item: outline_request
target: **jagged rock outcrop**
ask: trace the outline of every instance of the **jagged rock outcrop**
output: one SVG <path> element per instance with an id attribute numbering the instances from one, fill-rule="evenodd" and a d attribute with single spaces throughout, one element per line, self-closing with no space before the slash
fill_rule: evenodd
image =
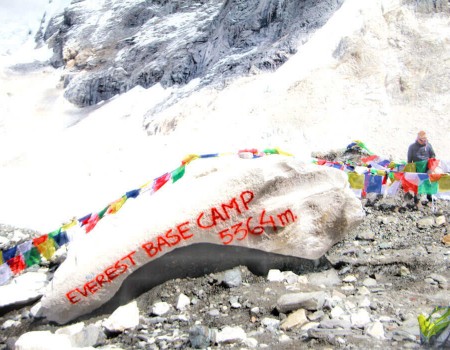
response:
<path id="1" fill-rule="evenodd" d="M 202 85 L 214 82 L 223 83 L 224 78 L 246 74 L 254 70 L 275 69 L 285 62 L 316 28 L 321 27 L 340 6 L 344 0 L 226 0 L 176 1 L 154 0 L 122 2 L 117 0 L 85 1 L 75 1 L 60 15 L 51 19 L 43 38 L 53 49 L 52 65 L 56 67 L 65 66 L 65 97 L 74 104 L 81 106 L 92 105 L 126 91 L 138 85 L 146 88 L 158 83 L 168 86 L 185 84 L 195 78 L 201 78 Z"/>

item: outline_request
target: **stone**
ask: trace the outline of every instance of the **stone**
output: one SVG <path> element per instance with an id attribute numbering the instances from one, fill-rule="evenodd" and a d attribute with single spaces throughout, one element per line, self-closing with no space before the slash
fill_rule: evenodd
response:
<path id="1" fill-rule="evenodd" d="M 54 334 L 59 334 L 66 335 L 69 339 L 73 347 L 80 348 L 94 346 L 101 342 L 104 338 L 104 334 L 99 326 L 93 324 L 85 326 L 84 322 L 80 322 L 75 324 L 57 329 Z"/>
<path id="2" fill-rule="evenodd" d="M 280 320 L 274 318 L 268 317 L 266 317 L 261 320 L 261 324 L 266 327 L 269 328 L 277 329 L 280 325 Z"/>
<path id="3" fill-rule="evenodd" d="M 371 231 L 366 230 L 366 231 L 359 232 L 356 237 L 356 239 L 361 240 L 374 241 L 375 239 L 375 234 Z"/>
<path id="4" fill-rule="evenodd" d="M 324 303 L 328 293 L 322 292 L 306 292 L 304 293 L 297 293 L 285 294 L 280 297 L 277 302 L 277 308 L 279 312 L 285 313 L 303 308 L 307 310 L 314 311 L 321 309 Z"/>
<path id="5" fill-rule="evenodd" d="M 429 216 L 431 217 L 426 217 L 421 219 L 417 221 L 417 227 L 420 229 L 424 229 L 431 228 L 435 223 L 434 217 Z"/>
<path id="6" fill-rule="evenodd" d="M 446 224 L 446 217 L 444 215 L 440 215 L 435 218 L 435 225 L 436 227 L 445 226 Z"/>
<path id="7" fill-rule="evenodd" d="M 235 327 L 225 326 L 222 330 L 218 331 L 218 332 L 216 336 L 216 342 L 220 344 L 226 344 L 240 342 L 244 341 L 247 337 L 247 336 L 244 330 L 240 327 Z"/>
<path id="8" fill-rule="evenodd" d="M 11 320 L 6 320 L 1 326 L 0 328 L 3 329 L 7 329 L 12 327 L 16 327 L 20 325 L 20 323 L 19 321 Z"/>
<path id="9" fill-rule="evenodd" d="M 306 317 L 311 321 L 318 321 L 322 319 L 325 315 L 325 313 L 321 310 L 319 310 L 313 313 L 311 313 Z"/>
<path id="10" fill-rule="evenodd" d="M 181 293 L 178 297 L 176 308 L 176 309 L 181 311 L 186 309 L 190 304 L 190 299 L 185 294 Z"/>
<path id="11" fill-rule="evenodd" d="M 384 328 L 382 323 L 378 321 L 376 321 L 367 325 L 367 328 L 365 329 L 365 333 L 370 336 L 376 339 L 382 340 L 386 338 L 385 337 Z"/>
<path id="12" fill-rule="evenodd" d="M 373 287 L 377 286 L 377 281 L 375 279 L 371 278 L 366 278 L 365 280 L 364 278 L 363 284 L 364 286 L 370 288 L 368 287 Z"/>
<path id="13" fill-rule="evenodd" d="M 15 350 L 52 350 L 71 349 L 72 347 L 70 340 L 68 336 L 63 334 L 54 334 L 49 331 L 33 331 L 22 334 L 15 343 Z"/>
<path id="14" fill-rule="evenodd" d="M 448 235 L 443 236 L 442 241 L 442 243 L 446 246 L 450 246 L 450 234 L 446 234 Z"/>
<path id="15" fill-rule="evenodd" d="M 166 314 L 170 311 L 171 307 L 171 305 L 166 302 L 156 302 L 152 307 L 152 314 L 157 316 L 161 316 Z"/>
<path id="16" fill-rule="evenodd" d="M 267 276 L 267 280 L 270 282 L 283 282 L 284 278 L 284 276 L 282 272 L 280 270 L 276 269 L 270 269 Z"/>
<path id="17" fill-rule="evenodd" d="M 308 274 L 308 283 L 313 285 L 320 286 L 330 287 L 341 284 L 341 280 L 338 275 L 338 272 L 334 269 L 330 269 L 325 271 L 316 273 L 312 273 Z"/>
<path id="18" fill-rule="evenodd" d="M 27 272 L 14 278 L 12 282 L 6 285 L 0 286 L 0 308 L 30 302 L 39 298 L 44 294 L 45 288 L 48 284 L 47 274 L 44 272 Z"/>
<path id="19" fill-rule="evenodd" d="M 351 316 L 351 322 L 353 327 L 359 328 L 363 328 L 372 321 L 369 313 L 366 309 L 360 308 L 356 313 L 352 313 Z"/>
<path id="20" fill-rule="evenodd" d="M 242 283 L 242 276 L 241 272 L 239 268 L 234 268 L 236 269 L 229 270 L 224 273 L 223 279 L 222 281 L 223 285 L 229 288 L 237 287 L 241 285 Z"/>
<path id="21" fill-rule="evenodd" d="M 306 316 L 306 311 L 303 309 L 299 309 L 288 315 L 288 317 L 281 323 L 280 328 L 283 330 L 288 330 L 296 327 L 300 327 L 307 323 L 308 322 L 308 318 Z"/>
<path id="22" fill-rule="evenodd" d="M 400 265 L 399 271 L 399 275 L 403 277 L 408 276 L 411 274 L 410 270 L 406 267 L 402 265 L 401 267 Z"/>
<path id="23" fill-rule="evenodd" d="M 343 280 L 343 282 L 349 283 L 353 283 L 357 281 L 357 280 L 356 276 L 352 275 L 350 275 L 346 276 Z"/>
<path id="24" fill-rule="evenodd" d="M 208 327 L 199 325 L 195 325 L 189 329 L 189 340 L 191 344 L 192 347 L 198 349 L 203 349 L 208 347 L 212 341 L 213 335 L 211 331 Z"/>
<path id="25" fill-rule="evenodd" d="M 139 323 L 139 310 L 136 303 L 138 302 L 134 301 L 118 308 L 104 321 L 103 321 L 102 325 L 108 332 L 115 333 L 119 333 L 124 331 L 128 329 L 132 329 L 136 327 Z"/>
<path id="26" fill-rule="evenodd" d="M 205 243 L 221 246 L 231 245 L 306 259 L 318 259 L 346 234 L 360 223 L 364 216 L 361 203 L 350 190 L 346 174 L 336 169 L 303 163 L 299 159 L 273 155 L 249 161 L 237 158 L 215 159 L 192 163 L 190 170 L 176 186 L 165 187 L 159 196 L 139 196 L 133 201 L 133 205 L 124 206 L 118 215 L 107 216 L 92 232 L 71 243 L 65 260 L 55 272 L 52 283 L 41 300 L 44 315 L 48 320 L 63 324 L 98 308 L 112 298 L 127 278 L 141 267 L 178 248 Z M 258 221 L 265 221 L 265 234 L 261 236 Z M 245 228 L 233 234 L 233 228 L 240 221 Z M 150 212 L 158 212 L 158 216 L 150 216 L 148 222 L 141 219 Z M 214 186 L 215 191 L 204 191 Z"/>

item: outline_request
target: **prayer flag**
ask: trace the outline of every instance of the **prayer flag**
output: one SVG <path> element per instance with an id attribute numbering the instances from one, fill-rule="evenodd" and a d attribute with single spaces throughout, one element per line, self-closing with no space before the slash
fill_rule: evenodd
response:
<path id="1" fill-rule="evenodd" d="M 450 191 L 450 175 L 446 174 L 443 174 L 439 180 L 438 183 L 439 192 L 445 192 Z"/>
<path id="2" fill-rule="evenodd" d="M 34 239 L 33 240 L 33 245 L 37 247 L 48 239 L 48 235 L 45 235 L 38 237 Z"/>
<path id="3" fill-rule="evenodd" d="M 98 213 L 99 219 L 103 218 L 103 217 L 109 208 L 109 205 L 107 206 L 102 210 Z"/>
<path id="4" fill-rule="evenodd" d="M 436 182 L 430 182 L 429 180 L 425 180 L 419 185 L 418 190 L 418 194 L 427 194 L 432 195 L 437 193 L 438 191 L 438 183 Z"/>
<path id="5" fill-rule="evenodd" d="M 17 246 L 15 246 L 11 248 L 3 251 L 3 258 L 4 262 L 6 262 L 11 259 L 15 257 L 17 249 Z"/>
<path id="6" fill-rule="evenodd" d="M 33 246 L 33 243 L 30 239 L 29 241 L 24 242 L 18 245 L 17 248 L 20 254 L 22 254 L 22 255 L 29 251 Z"/>
<path id="7" fill-rule="evenodd" d="M 0 265 L 0 285 L 3 285 L 7 283 L 11 277 L 12 272 L 8 264 L 4 263 Z"/>
<path id="8" fill-rule="evenodd" d="M 77 224 L 77 220 L 75 218 L 73 219 L 69 222 L 63 224 L 61 228 L 62 231 L 66 231 L 70 228 L 76 225 Z"/>
<path id="9" fill-rule="evenodd" d="M 273 149 L 264 149 L 263 153 L 268 154 L 278 154 L 278 150 L 275 148 L 271 148 Z"/>
<path id="10" fill-rule="evenodd" d="M 128 197 L 124 196 L 122 197 L 111 204 L 108 209 L 107 213 L 110 214 L 114 214 L 119 211 L 122 206 L 126 202 L 127 198 Z"/>
<path id="11" fill-rule="evenodd" d="M 31 249 L 24 254 L 23 255 L 25 262 L 26 266 L 29 267 L 39 264 L 41 260 L 41 256 L 37 248 L 36 247 L 32 247 Z"/>
<path id="12" fill-rule="evenodd" d="M 87 222 L 85 226 L 86 226 L 85 229 L 86 233 L 89 233 L 97 224 L 100 219 L 99 215 L 97 214 L 93 214 Z"/>
<path id="13" fill-rule="evenodd" d="M 363 189 L 364 187 L 365 178 L 364 174 L 350 173 L 348 173 L 348 178 L 350 185 L 351 188 L 354 189 Z"/>
<path id="14" fill-rule="evenodd" d="M 200 158 L 208 158 L 217 157 L 220 155 L 217 153 L 213 153 L 215 154 L 206 154 L 200 155 Z"/>
<path id="15" fill-rule="evenodd" d="M 0 265 L 2 265 L 4 263 L 3 258 L 3 253 L 0 249 Z"/>
<path id="16" fill-rule="evenodd" d="M 450 173 L 450 160 L 440 160 L 440 168 L 441 168 L 443 173 Z"/>
<path id="17" fill-rule="evenodd" d="M 368 193 L 381 193 L 382 185 L 382 176 L 366 174 L 365 177 L 365 192 Z"/>
<path id="18" fill-rule="evenodd" d="M 135 198 L 139 195 L 140 191 L 140 189 L 136 189 L 134 190 L 133 190 L 126 192 L 126 197 L 129 198 Z"/>
<path id="19" fill-rule="evenodd" d="M 170 173 L 167 173 L 163 175 L 154 180 L 153 187 L 153 191 L 155 192 L 160 189 L 163 185 L 167 183 L 171 176 Z"/>
<path id="20" fill-rule="evenodd" d="M 428 160 L 423 160 L 425 161 L 421 161 L 415 162 L 416 166 L 416 172 L 419 173 L 425 173 L 427 172 Z"/>
<path id="21" fill-rule="evenodd" d="M 361 158 L 361 160 L 362 162 L 368 164 L 370 162 L 374 161 L 378 158 L 380 158 L 376 155 L 372 155 L 367 157 Z"/>
<path id="22" fill-rule="evenodd" d="M 430 181 L 433 182 L 438 182 L 443 175 L 444 174 L 429 174 Z"/>
<path id="23" fill-rule="evenodd" d="M 404 192 L 410 192 L 410 191 L 417 195 L 418 192 L 418 181 L 416 181 L 412 178 L 411 177 L 407 177 L 407 172 L 403 177 L 401 181 Z"/>
<path id="24" fill-rule="evenodd" d="M 407 172 L 414 173 L 418 172 L 416 170 L 416 163 L 408 163 L 407 165 L 406 163 L 404 170 L 402 171 Z"/>
<path id="25" fill-rule="evenodd" d="M 13 258 L 8 260 L 7 263 L 11 270 L 13 274 L 17 274 L 21 272 L 25 269 L 26 266 L 22 255 L 18 255 Z"/>
<path id="26" fill-rule="evenodd" d="M 183 177 L 185 173 L 185 166 L 183 165 L 173 171 L 171 176 L 172 178 L 173 183 L 174 183 Z"/>
<path id="27" fill-rule="evenodd" d="M 81 226 L 83 226 L 87 223 L 90 218 L 92 214 L 93 213 L 90 213 L 79 219 L 77 220 L 80 222 Z"/>
<path id="28" fill-rule="evenodd" d="M 428 170 L 433 171 L 439 166 L 440 161 L 434 158 L 432 158 L 428 159 L 428 161 L 427 166 Z"/>
<path id="29" fill-rule="evenodd" d="M 192 161 L 199 158 L 199 156 L 195 154 L 189 154 L 191 155 L 187 155 L 182 161 L 182 165 L 186 165 L 190 163 Z"/>
<path id="30" fill-rule="evenodd" d="M 293 156 L 292 154 L 281 150 L 281 149 L 277 147 L 275 148 L 278 154 L 286 156 Z"/>
<path id="31" fill-rule="evenodd" d="M 60 247 L 69 242 L 68 236 L 66 232 L 64 231 L 58 233 L 54 235 L 53 234 L 49 234 L 51 238 L 55 241 L 58 246 L 59 247 Z"/>
<path id="32" fill-rule="evenodd" d="M 37 247 L 41 255 L 43 256 L 49 261 L 56 251 L 54 239 L 50 238 L 48 239 L 42 243 Z"/>
<path id="33" fill-rule="evenodd" d="M 399 190 L 401 183 L 400 181 L 396 181 L 391 184 L 391 185 L 387 187 L 386 191 L 386 195 L 389 196 L 395 196 Z"/>

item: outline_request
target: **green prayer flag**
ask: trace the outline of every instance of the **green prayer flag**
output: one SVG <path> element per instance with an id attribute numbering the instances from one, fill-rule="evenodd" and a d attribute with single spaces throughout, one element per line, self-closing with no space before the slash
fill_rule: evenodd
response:
<path id="1" fill-rule="evenodd" d="M 26 265 L 28 267 L 39 264 L 41 260 L 41 256 L 37 248 L 36 247 L 32 247 L 31 249 L 23 254 Z"/>
<path id="2" fill-rule="evenodd" d="M 184 176 L 185 172 L 185 166 L 183 165 L 173 171 L 171 175 L 172 175 L 172 179 L 173 183 L 174 183 Z"/>
<path id="3" fill-rule="evenodd" d="M 266 149 L 262 152 L 264 153 L 267 154 L 277 154 L 279 153 L 277 149 L 271 148 L 273 149 Z"/>
<path id="4" fill-rule="evenodd" d="M 428 169 L 428 160 L 424 160 L 424 161 L 415 162 L 414 164 L 416 164 L 416 172 L 419 173 L 426 173 Z"/>
<path id="5" fill-rule="evenodd" d="M 110 205 L 106 206 L 103 210 L 98 213 L 99 219 L 103 219 L 102 218 L 105 214 L 109 208 Z"/>
<path id="6" fill-rule="evenodd" d="M 438 193 L 438 183 L 436 182 L 431 182 L 430 180 L 426 180 L 421 184 L 419 185 L 418 190 L 418 194 L 428 194 L 432 195 Z"/>

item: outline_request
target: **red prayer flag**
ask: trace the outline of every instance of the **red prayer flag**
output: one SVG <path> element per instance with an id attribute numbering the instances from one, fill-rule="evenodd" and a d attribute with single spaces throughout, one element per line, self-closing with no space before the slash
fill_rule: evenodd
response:
<path id="1" fill-rule="evenodd" d="M 25 269 L 26 265 L 22 255 L 19 255 L 7 261 L 7 263 L 13 273 L 13 274 L 17 274 L 21 272 Z"/>
<path id="2" fill-rule="evenodd" d="M 45 242 L 48 238 L 48 235 L 44 235 L 39 237 L 38 237 L 34 239 L 33 240 L 33 244 L 36 248 L 37 247 L 41 244 Z"/>
<path id="3" fill-rule="evenodd" d="M 418 185 L 411 182 L 407 181 L 405 177 L 403 177 L 401 181 L 402 181 L 402 185 L 404 192 L 408 192 L 410 191 L 417 195 L 418 191 Z"/>
<path id="4" fill-rule="evenodd" d="M 167 173 L 154 180 L 153 187 L 153 191 L 155 192 L 161 188 L 164 184 L 168 182 L 171 176 L 170 173 Z"/>
<path id="5" fill-rule="evenodd" d="M 427 164 L 429 172 L 430 171 L 434 171 L 439 165 L 440 161 L 434 158 L 430 158 L 429 160 L 428 158 L 428 164 Z"/>

